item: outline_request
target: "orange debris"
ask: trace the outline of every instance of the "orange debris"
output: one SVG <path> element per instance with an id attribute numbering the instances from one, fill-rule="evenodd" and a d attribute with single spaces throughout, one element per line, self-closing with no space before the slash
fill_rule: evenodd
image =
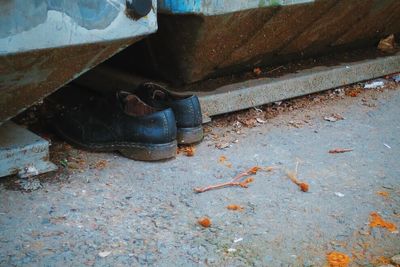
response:
<path id="1" fill-rule="evenodd" d="M 255 166 L 256 167 L 252 167 L 248 172 L 251 174 L 256 174 L 259 169 L 260 171 L 261 167 Z"/>
<path id="2" fill-rule="evenodd" d="M 359 88 L 354 88 L 356 89 L 352 89 L 346 92 L 345 94 L 348 96 L 352 97 L 356 97 L 361 93 L 361 89 Z"/>
<path id="3" fill-rule="evenodd" d="M 105 160 L 101 160 L 97 162 L 96 163 L 94 167 L 99 170 L 104 169 L 107 165 L 108 162 Z"/>
<path id="4" fill-rule="evenodd" d="M 223 163 L 228 159 L 226 157 L 222 155 L 223 156 L 220 156 L 218 161 L 221 163 Z"/>
<path id="5" fill-rule="evenodd" d="M 258 75 L 257 76 L 261 74 L 262 72 L 261 68 L 258 67 L 253 69 L 254 74 Z"/>
<path id="6" fill-rule="evenodd" d="M 206 228 L 207 228 L 211 226 L 211 220 L 207 217 L 203 217 L 199 219 L 198 222 L 200 225 Z"/>
<path id="7" fill-rule="evenodd" d="M 388 229 L 392 233 L 397 231 L 397 229 L 396 225 L 390 222 L 386 221 L 376 212 L 371 212 L 370 215 L 370 226 L 373 227 L 380 227 Z"/>
<path id="8" fill-rule="evenodd" d="M 264 171 L 270 172 L 274 170 L 274 167 L 271 166 L 263 168 Z"/>
<path id="9" fill-rule="evenodd" d="M 384 256 L 379 256 L 381 257 L 376 258 L 372 261 L 370 262 L 373 264 L 378 266 L 381 265 L 385 264 L 389 264 L 391 263 L 391 259 Z"/>
<path id="10" fill-rule="evenodd" d="M 329 267 L 346 267 L 349 265 L 350 261 L 350 257 L 347 255 L 343 253 L 334 251 L 334 252 L 329 253 L 327 256 L 327 261 L 329 265 Z"/>
<path id="11" fill-rule="evenodd" d="M 309 188 L 309 185 L 306 183 L 300 183 L 299 186 L 301 190 L 301 191 L 306 192 L 308 192 Z"/>
<path id="12" fill-rule="evenodd" d="M 297 179 L 297 175 L 293 172 L 287 172 L 287 176 L 288 176 L 290 180 L 298 186 L 299 186 L 300 190 L 304 192 L 308 192 L 309 188 L 309 185 L 307 183 L 301 182 Z"/>
<path id="13" fill-rule="evenodd" d="M 232 163 L 227 162 L 227 157 L 223 155 L 219 157 L 219 160 L 218 158 L 219 163 L 224 164 L 226 167 L 231 168 L 232 168 Z"/>
<path id="14" fill-rule="evenodd" d="M 389 197 L 390 193 L 385 191 L 378 191 L 377 194 L 383 197 Z"/>
<path id="15" fill-rule="evenodd" d="M 182 153 L 180 152 L 185 153 L 186 156 L 190 157 L 194 156 L 195 152 L 195 147 L 193 146 L 179 146 L 177 152 L 177 154 Z"/>
<path id="16" fill-rule="evenodd" d="M 212 190 L 229 186 L 239 186 L 245 188 L 247 188 L 249 183 L 253 182 L 255 178 L 249 177 L 241 182 L 240 182 L 243 178 L 252 174 L 256 174 L 258 170 L 262 169 L 261 168 L 257 166 L 255 166 L 244 172 L 240 173 L 234 177 L 231 181 L 223 183 L 202 187 L 194 188 L 195 193 L 200 193 Z"/>
<path id="17" fill-rule="evenodd" d="M 239 183 L 240 186 L 246 188 L 248 187 L 248 184 L 254 181 L 254 178 L 252 177 L 248 177 L 250 178 L 247 178 L 242 182 Z"/>
<path id="18" fill-rule="evenodd" d="M 238 211 L 242 211 L 243 209 L 244 208 L 240 206 L 235 204 L 231 204 L 227 206 L 228 211 L 229 210 Z"/>

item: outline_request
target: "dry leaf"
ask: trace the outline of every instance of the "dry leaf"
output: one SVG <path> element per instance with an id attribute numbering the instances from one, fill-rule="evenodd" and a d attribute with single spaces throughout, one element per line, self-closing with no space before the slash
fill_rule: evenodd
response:
<path id="1" fill-rule="evenodd" d="M 303 124 L 303 122 L 301 121 L 294 121 L 292 120 L 287 123 L 289 124 L 296 128 L 300 128 Z"/>
<path id="2" fill-rule="evenodd" d="M 267 123 L 266 122 L 266 121 L 259 118 L 256 118 L 256 121 L 261 124 Z"/>
<path id="3" fill-rule="evenodd" d="M 221 144 L 216 144 L 215 147 L 219 149 L 224 149 L 230 147 L 230 144 L 228 143 L 219 143 Z"/>
<path id="4" fill-rule="evenodd" d="M 94 166 L 95 168 L 99 170 L 103 169 L 107 166 L 108 162 L 105 160 L 101 160 L 97 162 L 96 163 Z"/>
<path id="5" fill-rule="evenodd" d="M 356 97 L 363 91 L 359 88 L 356 88 L 349 90 L 345 92 L 345 95 L 352 97 Z"/>
<path id="6" fill-rule="evenodd" d="M 387 37 L 388 38 L 381 39 L 378 45 L 378 49 L 386 53 L 390 53 L 395 51 L 396 45 L 395 38 L 394 34 L 392 34 Z"/>
<path id="7" fill-rule="evenodd" d="M 332 116 L 328 116 L 324 117 L 324 120 L 331 122 L 335 122 L 340 120 L 344 120 L 345 118 L 339 114 L 335 113 L 335 114 L 330 115 Z"/>

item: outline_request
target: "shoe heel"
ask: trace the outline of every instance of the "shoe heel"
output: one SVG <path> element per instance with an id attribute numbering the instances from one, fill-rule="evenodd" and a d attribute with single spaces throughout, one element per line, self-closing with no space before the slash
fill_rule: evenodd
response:
<path id="1" fill-rule="evenodd" d="M 169 143 L 163 144 L 146 144 L 124 148 L 117 149 L 124 156 L 131 159 L 143 161 L 153 161 L 169 159 L 175 157 L 177 152 L 177 143 L 178 142 L 174 141 Z"/>
<path id="2" fill-rule="evenodd" d="M 178 144 L 191 144 L 200 142 L 203 138 L 203 128 L 201 125 L 197 127 L 187 128 L 178 128 L 177 131 L 177 140 Z"/>

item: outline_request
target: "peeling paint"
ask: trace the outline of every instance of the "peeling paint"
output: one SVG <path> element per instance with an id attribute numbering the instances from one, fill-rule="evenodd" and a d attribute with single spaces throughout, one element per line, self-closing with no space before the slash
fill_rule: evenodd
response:
<path id="1" fill-rule="evenodd" d="M 6 3 L 0 2 L 0 55 L 5 54 L 17 53 L 29 50 L 60 47 L 63 46 L 107 41 L 128 38 L 150 33 L 155 32 L 157 28 L 155 8 L 146 16 L 136 21 L 126 15 L 126 0 L 101 0 L 97 1 L 85 0 L 62 1 L 54 0 L 38 0 L 34 1 L 16 0 L 6 0 Z M 153 0 L 153 7 L 156 7 L 156 0 Z"/>

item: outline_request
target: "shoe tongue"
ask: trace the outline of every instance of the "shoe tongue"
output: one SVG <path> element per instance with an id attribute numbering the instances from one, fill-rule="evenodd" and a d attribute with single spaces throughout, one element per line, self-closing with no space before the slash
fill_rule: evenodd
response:
<path id="1" fill-rule="evenodd" d="M 156 110 L 152 107 L 143 102 L 139 97 L 133 94 L 126 92 L 122 91 L 118 93 L 120 101 L 122 101 L 122 107 L 125 113 L 129 115 L 138 116 L 142 116 L 150 114 L 155 112 Z"/>
<path id="2" fill-rule="evenodd" d="M 152 92 L 152 94 L 151 98 L 155 100 L 165 100 L 167 96 L 168 95 L 164 92 L 160 90 L 156 89 Z"/>

